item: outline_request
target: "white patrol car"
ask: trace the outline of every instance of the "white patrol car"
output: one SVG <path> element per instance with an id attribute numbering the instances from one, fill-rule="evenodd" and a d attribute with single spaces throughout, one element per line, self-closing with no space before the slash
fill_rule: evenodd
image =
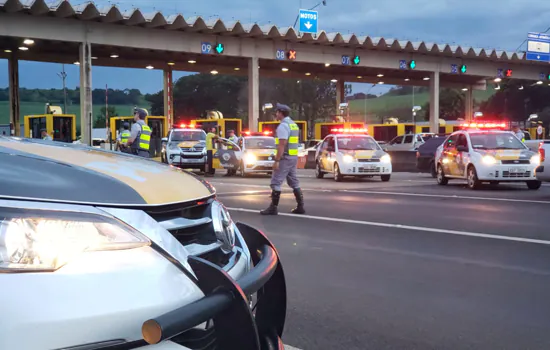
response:
<path id="1" fill-rule="evenodd" d="M 464 130 L 452 133 L 436 151 L 435 160 L 437 167 L 437 182 L 441 185 L 446 185 L 450 179 L 466 179 L 468 187 L 473 190 L 479 188 L 482 182 L 489 182 L 494 185 L 503 182 L 514 182 L 525 181 L 529 189 L 538 190 L 542 183 L 535 178 L 535 170 L 540 163 L 540 156 L 524 145 L 512 132 L 499 130 L 499 128 L 504 128 L 505 124 L 489 123 L 474 123 L 463 125 Z"/>
<path id="2" fill-rule="evenodd" d="M 239 142 L 239 146 L 241 147 L 243 153 L 240 164 L 241 174 L 244 177 L 251 173 L 265 173 L 272 174 L 276 150 L 276 144 L 274 138 L 261 133 L 250 133 L 247 135 L 242 137 Z"/>
<path id="3" fill-rule="evenodd" d="M 203 172 L 206 162 L 206 133 L 202 130 L 189 127 L 190 128 L 177 128 L 171 130 L 167 138 L 162 140 L 166 143 L 163 148 L 161 156 L 163 162 L 175 166 L 188 169 L 199 169 Z"/>
<path id="4" fill-rule="evenodd" d="M 317 149 L 316 156 L 316 178 L 323 178 L 325 173 L 332 173 L 336 181 L 341 181 L 344 176 L 365 177 L 381 176 L 382 181 L 389 181 L 391 176 L 392 170 L 391 158 L 379 145 L 372 136 L 366 135 L 365 129 L 353 130 L 338 134 L 334 133 L 329 135 L 325 138 Z"/>

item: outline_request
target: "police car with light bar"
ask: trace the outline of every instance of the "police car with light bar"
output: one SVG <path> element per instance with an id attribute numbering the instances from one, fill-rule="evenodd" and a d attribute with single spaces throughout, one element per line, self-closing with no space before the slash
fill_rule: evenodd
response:
<path id="1" fill-rule="evenodd" d="M 504 131 L 506 123 L 492 122 L 479 123 L 461 124 L 462 129 L 451 134 L 436 151 L 435 159 L 438 185 L 446 185 L 450 179 L 467 179 L 467 186 L 471 189 L 478 189 L 484 181 L 493 184 L 497 184 L 501 182 L 525 182 L 530 190 L 538 190 L 542 183 L 535 178 L 535 169 L 540 165 L 540 156 L 526 147 L 511 131 Z"/>
<path id="2" fill-rule="evenodd" d="M 251 173 L 266 173 L 271 174 L 273 170 L 273 166 L 275 158 L 276 148 L 275 138 L 271 136 L 272 132 L 268 131 L 253 133 L 254 132 L 245 131 L 242 138 L 240 139 L 239 144 L 242 150 L 242 156 L 240 164 L 241 176 L 245 177 Z"/>
<path id="3" fill-rule="evenodd" d="M 327 173 L 331 173 L 336 181 L 342 181 L 345 176 L 356 177 L 369 177 L 380 176 L 382 181 L 390 181 L 392 170 L 391 157 L 379 145 L 373 137 L 367 135 L 367 129 L 333 129 L 331 134 L 326 137 L 317 148 L 316 157 L 316 178 L 322 178 Z"/>
<path id="4" fill-rule="evenodd" d="M 171 165 L 187 169 L 197 169 L 204 171 L 206 160 L 206 133 L 194 125 L 186 125 L 182 124 L 179 128 L 175 128 L 171 130 L 167 138 L 163 139 L 164 145 L 161 155 L 162 161 Z"/>

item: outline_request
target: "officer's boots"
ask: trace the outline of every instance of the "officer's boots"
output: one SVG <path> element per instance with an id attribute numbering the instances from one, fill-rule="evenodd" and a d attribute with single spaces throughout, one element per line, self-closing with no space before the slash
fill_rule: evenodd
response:
<path id="1" fill-rule="evenodd" d="M 298 189 L 294 189 L 294 195 L 296 199 L 297 205 L 297 207 L 293 209 L 292 210 L 291 212 L 295 214 L 305 214 L 304 201 L 303 193 L 302 192 L 300 188 L 296 188 Z"/>
<path id="2" fill-rule="evenodd" d="M 271 202 L 270 206 L 266 209 L 259 212 L 263 215 L 278 215 L 278 209 L 277 209 L 279 202 L 281 194 L 281 191 L 272 191 L 271 196 Z"/>

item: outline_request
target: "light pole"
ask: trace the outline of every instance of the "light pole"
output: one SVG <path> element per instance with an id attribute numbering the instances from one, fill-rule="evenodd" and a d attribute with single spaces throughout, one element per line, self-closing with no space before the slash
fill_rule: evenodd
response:
<path id="1" fill-rule="evenodd" d="M 58 75 L 62 80 L 63 86 L 64 104 L 63 113 L 67 114 L 67 102 L 66 83 L 66 79 L 67 75 L 65 71 L 65 64 L 62 64 L 62 72 L 58 73 Z"/>
<path id="2" fill-rule="evenodd" d="M 372 84 L 372 86 L 367 90 L 364 101 L 364 109 L 365 113 L 364 118 L 364 122 L 366 125 L 367 121 L 367 104 L 368 96 L 372 88 L 376 86 L 378 84 Z"/>

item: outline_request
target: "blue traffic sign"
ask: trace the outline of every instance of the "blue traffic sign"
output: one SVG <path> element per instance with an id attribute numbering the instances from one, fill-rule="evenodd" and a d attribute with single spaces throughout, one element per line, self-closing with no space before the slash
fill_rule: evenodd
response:
<path id="1" fill-rule="evenodd" d="M 451 64 L 451 73 L 454 74 L 458 74 L 458 68 L 457 64 Z"/>
<path id="2" fill-rule="evenodd" d="M 201 53 L 204 54 L 211 54 L 213 48 L 211 43 L 207 42 L 202 42 L 201 45 Z"/>
<path id="3" fill-rule="evenodd" d="M 504 78 L 504 76 L 503 69 L 497 69 L 497 77 L 500 78 Z"/>
<path id="4" fill-rule="evenodd" d="M 305 10 L 301 9 L 299 11 L 299 31 L 302 33 L 311 33 L 316 34 L 318 31 L 318 11 Z"/>
<path id="5" fill-rule="evenodd" d="M 286 55 L 284 50 L 278 49 L 276 52 L 276 59 L 279 60 L 284 60 L 286 59 Z"/>
<path id="6" fill-rule="evenodd" d="M 407 65 L 407 61 L 405 60 L 400 60 L 399 63 L 399 69 L 406 70 L 408 68 Z"/>
<path id="7" fill-rule="evenodd" d="M 550 62 L 550 34 L 544 33 L 539 33 L 531 32 L 528 33 L 527 44 L 526 59 L 528 60 L 544 62 Z"/>
<path id="8" fill-rule="evenodd" d="M 341 61 L 342 65 L 350 65 L 351 63 L 350 56 L 344 55 L 343 54 Z"/>

